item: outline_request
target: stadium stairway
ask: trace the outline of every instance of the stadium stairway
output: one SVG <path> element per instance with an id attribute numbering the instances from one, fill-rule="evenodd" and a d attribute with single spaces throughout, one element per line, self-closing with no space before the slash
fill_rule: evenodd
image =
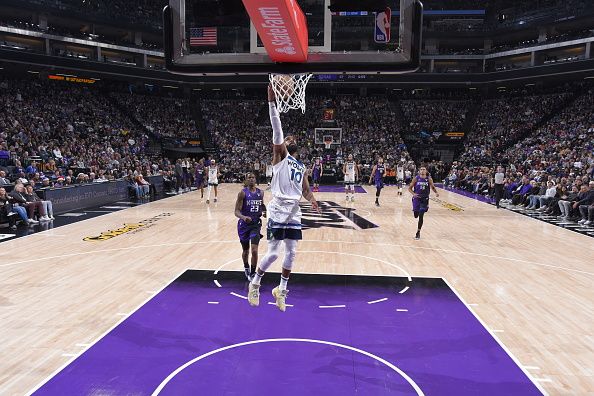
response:
<path id="1" fill-rule="evenodd" d="M 149 129 L 135 116 L 135 112 L 130 111 L 115 98 L 111 95 L 107 94 L 105 97 L 111 104 L 120 114 L 128 119 L 136 126 L 138 130 L 144 131 L 149 138 L 147 145 L 145 148 L 145 152 L 148 156 L 155 157 L 162 157 L 162 144 L 161 139 L 157 136 Z"/>
<path id="2" fill-rule="evenodd" d="M 205 122 L 199 95 L 191 95 L 189 102 L 190 106 L 190 113 L 200 134 L 201 141 L 202 143 L 202 147 L 209 157 L 213 156 L 213 155 L 218 153 L 218 150 L 211 134 L 208 130 Z"/>
<path id="3" fill-rule="evenodd" d="M 421 153 L 417 150 L 418 146 L 418 140 L 414 133 L 411 132 L 410 126 L 406 121 L 404 114 L 401 109 L 399 99 L 396 95 L 389 93 L 387 96 L 390 108 L 396 116 L 399 122 L 402 127 L 402 137 L 409 153 L 414 160 L 418 160 Z"/>
<path id="4" fill-rule="evenodd" d="M 482 99 L 473 102 L 467 111 L 465 120 L 462 127 L 462 132 L 464 132 L 464 137 L 459 143 L 456 148 L 455 154 L 453 158 L 457 158 L 461 154 L 464 149 L 464 143 L 466 140 L 472 129 L 472 127 L 475 123 L 478 115 L 481 109 L 482 103 Z"/>

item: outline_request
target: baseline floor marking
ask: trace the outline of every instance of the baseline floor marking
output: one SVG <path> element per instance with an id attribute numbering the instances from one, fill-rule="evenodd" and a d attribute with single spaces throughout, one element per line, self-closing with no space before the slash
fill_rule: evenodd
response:
<path id="1" fill-rule="evenodd" d="M 466 302 L 454 287 L 449 283 L 444 276 L 443 280 L 454 293 L 458 298 L 467 308 L 479 322 L 491 335 L 499 345 L 508 355 L 514 362 L 524 373 L 537 388 L 546 396 L 548 394 L 542 387 L 531 375 L 520 362 L 498 337 L 492 332 L 487 329 L 489 329 L 484 321 L 470 308 Z"/>
<path id="2" fill-rule="evenodd" d="M 380 299 L 367 302 L 367 304 L 375 304 L 381 302 L 387 301 L 389 299 L 387 298 L 382 298 Z"/>
<path id="3" fill-rule="evenodd" d="M 572 272 L 594 276 L 594 273 L 586 271 L 542 263 L 508 257 L 489 255 L 478 253 L 437 248 L 425 247 L 414 245 L 395 244 L 391 243 L 367 242 L 339 241 L 333 240 L 301 240 L 305 242 L 332 243 L 367 245 L 392 246 L 414 249 L 438 251 L 438 252 L 478 256 L 502 260 L 506 260 L 551 268 L 565 271 Z M 107 249 L 65 254 L 63 255 L 51 256 L 27 260 L 13 262 L 5 264 L 0 264 L 0 267 L 4 267 L 21 264 L 51 260 L 90 254 L 112 252 L 128 250 L 175 246 L 196 244 L 237 243 L 237 240 L 220 240 L 216 241 L 197 241 L 144 245 Z M 38 235 L 42 233 L 36 233 L 28 236 Z M 21 240 L 22 238 L 14 239 Z"/>
<path id="4" fill-rule="evenodd" d="M 26 394 L 26 396 L 30 396 L 44 385 L 52 378 L 76 360 L 80 355 L 76 355 L 57 369 Z M 111 327 L 89 344 L 89 348 L 97 343 L 113 330 L 127 319 L 127 317 L 123 317 L 118 321 Z M 176 274 L 173 278 L 158 290 L 157 293 L 161 292 L 170 285 L 183 274 L 188 270 L 185 269 L 180 272 Z M 141 308 L 153 298 L 152 295 L 147 298 L 140 304 L 134 309 L 130 313 L 130 315 L 137 311 Z"/>
<path id="5" fill-rule="evenodd" d="M 325 251 L 304 251 L 298 250 L 297 253 L 320 253 L 339 254 L 355 256 L 377 261 L 399 269 L 406 275 L 408 280 L 412 283 L 412 278 L 410 274 L 405 270 L 401 267 L 383 260 L 375 258 L 369 256 L 347 253 L 343 252 Z M 214 271 L 214 275 L 217 275 L 220 270 L 226 266 L 234 262 L 242 260 L 240 258 L 236 258 L 228 261 L 221 265 Z M 334 306 L 319 306 L 319 308 L 343 308 L 347 305 L 336 305 Z M 248 298 L 231 291 L 231 295 L 245 299 Z M 370 304 L 387 300 L 387 297 L 379 300 L 368 302 Z M 222 287 L 220 283 L 216 278 L 213 281 L 217 287 Z M 407 286 L 399 292 L 401 294 L 411 287 Z"/>
<path id="6" fill-rule="evenodd" d="M 294 307 L 294 305 L 292 304 L 285 304 L 286 307 Z M 268 302 L 268 305 L 272 305 L 276 306 L 276 303 L 272 302 Z"/>
<path id="7" fill-rule="evenodd" d="M 383 364 L 396 372 L 407 381 L 416 392 L 418 396 L 425 396 L 420 387 L 403 371 L 388 361 L 371 353 L 351 346 L 328 341 L 312 339 L 288 338 L 277 338 L 275 339 L 265 339 L 249 341 L 226 346 L 209 352 L 199 356 L 187 362 L 183 365 L 179 367 L 166 377 L 159 385 L 152 394 L 152 396 L 157 396 L 174 377 L 189 366 L 201 360 L 220 352 L 248 345 L 273 342 L 298 342 L 320 344 L 328 345 L 345 349 L 362 354 L 375 360 Z"/>
<path id="8" fill-rule="evenodd" d="M 234 292 L 230 292 L 230 294 L 236 297 L 241 298 L 246 300 L 248 299 L 247 297 Z"/>

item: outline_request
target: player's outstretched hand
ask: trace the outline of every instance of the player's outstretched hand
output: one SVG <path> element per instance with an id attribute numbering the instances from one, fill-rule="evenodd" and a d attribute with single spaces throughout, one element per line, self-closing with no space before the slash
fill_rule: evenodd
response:
<path id="1" fill-rule="evenodd" d="M 244 216 L 243 220 L 244 220 L 245 223 L 250 223 L 252 222 L 252 218 L 248 216 Z"/>
<path id="2" fill-rule="evenodd" d="M 268 85 L 267 93 L 268 91 L 268 102 L 275 102 L 275 96 L 274 91 L 270 82 Z"/>
<path id="3" fill-rule="evenodd" d="M 321 213 L 321 210 L 316 200 L 312 200 L 314 201 L 311 201 L 312 207 L 317 213 Z"/>

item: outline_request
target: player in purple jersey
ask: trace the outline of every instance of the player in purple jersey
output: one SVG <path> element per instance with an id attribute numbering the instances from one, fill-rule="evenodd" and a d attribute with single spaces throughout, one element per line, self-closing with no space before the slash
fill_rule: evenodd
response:
<path id="1" fill-rule="evenodd" d="M 413 196 L 412 200 L 414 217 L 418 219 L 418 227 L 415 239 L 420 239 L 420 233 L 423 223 L 424 214 L 428 211 L 430 189 L 434 191 L 437 198 L 439 194 L 435 187 L 432 179 L 428 173 L 426 168 L 423 165 L 419 170 L 419 174 L 413 178 L 408 190 Z"/>
<path id="2" fill-rule="evenodd" d="M 204 174 L 205 170 L 204 163 L 204 158 L 203 158 L 199 160 L 200 161 L 196 164 L 195 171 L 195 181 L 196 187 L 200 189 L 201 195 L 201 200 L 204 196 Z"/>
<path id="3" fill-rule="evenodd" d="M 323 169 L 322 164 L 320 160 L 320 158 L 316 158 L 314 163 L 312 166 L 311 170 L 313 186 L 312 192 L 318 192 L 319 190 L 319 185 L 321 178 L 323 175 Z"/>
<path id="4" fill-rule="evenodd" d="M 379 198 L 381 190 L 384 186 L 383 178 L 386 170 L 384 162 L 382 157 L 378 157 L 378 163 L 373 166 L 369 181 L 369 184 L 372 184 L 372 180 L 375 185 L 376 189 L 376 197 L 375 202 L 376 206 L 380 206 L 379 202 Z"/>
<path id="5" fill-rule="evenodd" d="M 237 229 L 240 242 L 242 246 L 242 256 L 246 278 L 251 281 L 256 270 L 258 259 L 258 247 L 260 239 L 264 236 L 260 234 L 262 224 L 261 217 L 266 217 L 266 208 L 264 204 L 264 192 L 256 187 L 256 179 L 255 174 L 250 172 L 246 176 L 244 183 L 245 186 L 238 194 L 235 207 L 235 215 L 238 219 Z M 251 244 L 251 266 L 248 262 Z"/>

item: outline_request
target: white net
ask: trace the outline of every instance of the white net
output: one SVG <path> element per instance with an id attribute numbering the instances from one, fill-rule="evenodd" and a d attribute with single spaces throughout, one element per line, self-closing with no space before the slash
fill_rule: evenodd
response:
<path id="1" fill-rule="evenodd" d="M 310 74 L 270 74 L 269 77 L 270 82 L 275 95 L 277 108 L 280 113 L 285 113 L 292 109 L 301 109 L 302 113 L 305 113 L 305 90 L 308 82 L 312 75 Z"/>

